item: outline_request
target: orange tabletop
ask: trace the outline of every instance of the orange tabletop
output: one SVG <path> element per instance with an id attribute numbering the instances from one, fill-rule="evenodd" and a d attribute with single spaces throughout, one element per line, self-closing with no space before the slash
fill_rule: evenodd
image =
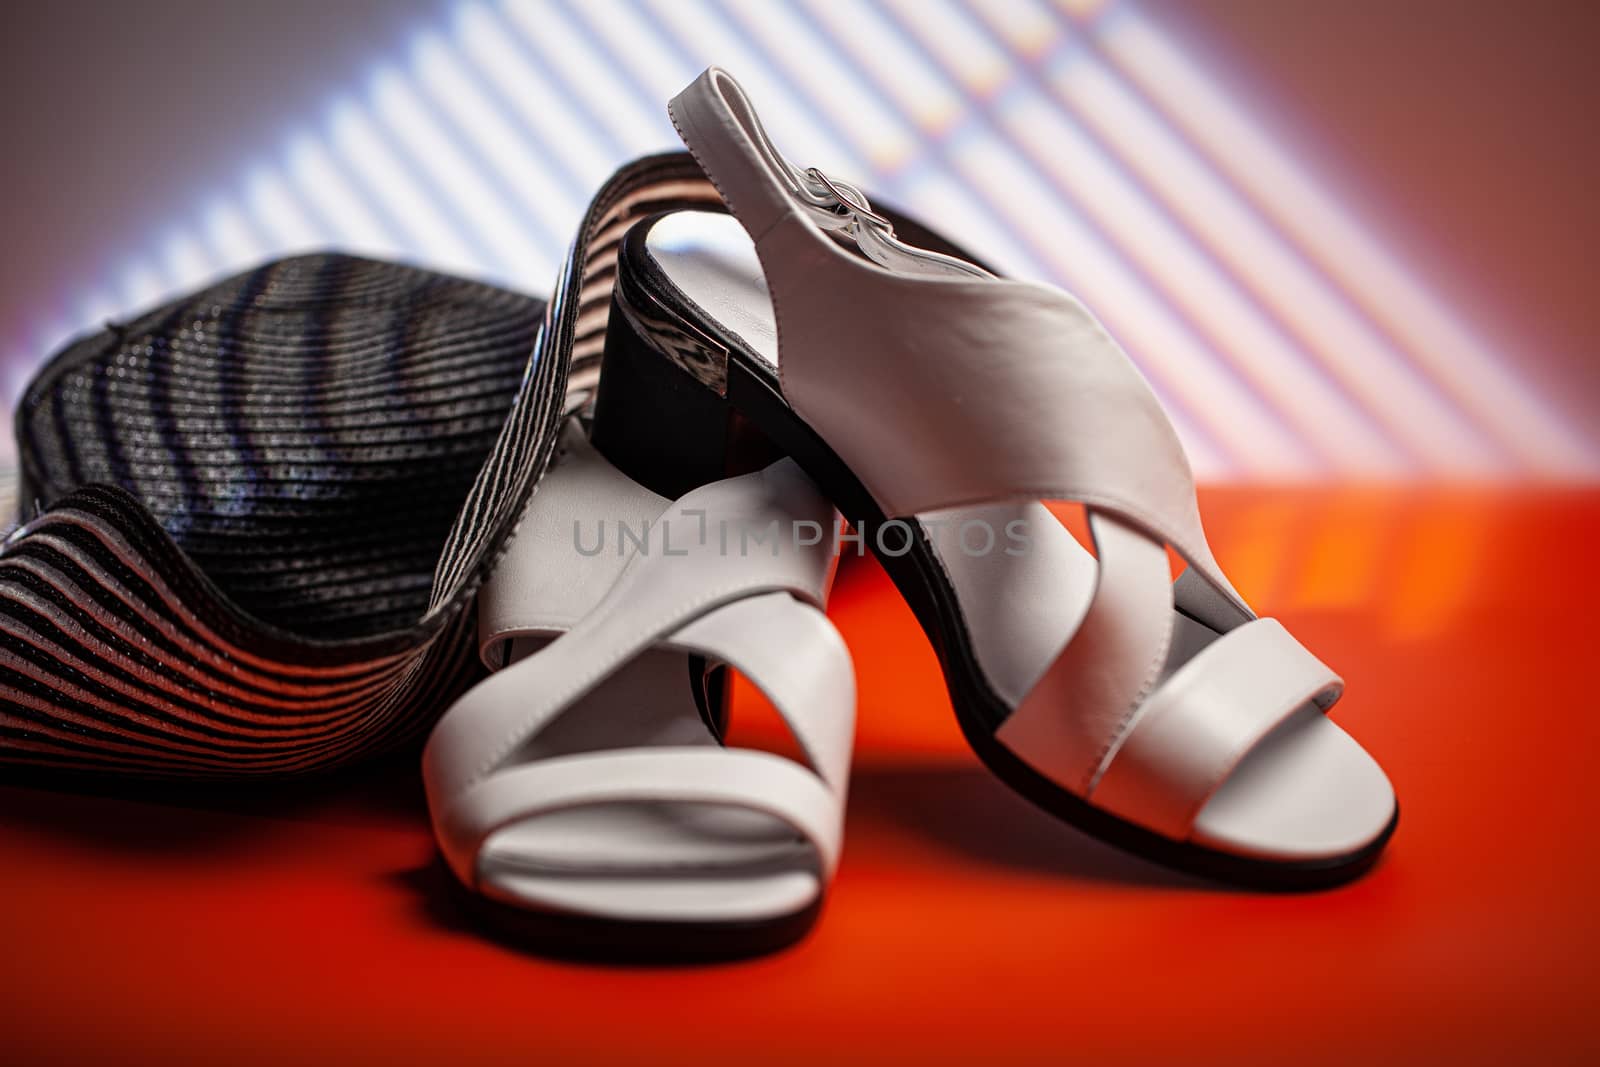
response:
<path id="1" fill-rule="evenodd" d="M 161 1063 L 852 1064 L 856 1063 L 1317 1064 L 1597 1062 L 1600 716 L 1593 708 L 1600 494 L 1555 491 L 1224 490 L 1203 494 L 1211 539 L 1237 586 L 1262 614 L 1276 615 L 1348 680 L 1335 715 L 1389 769 L 1402 801 L 1401 825 L 1385 860 L 1360 883 L 1304 897 L 1242 893 L 1179 878 L 1106 849 L 1031 809 L 983 773 L 961 743 L 930 650 L 883 574 L 868 560 L 843 567 L 832 612 L 857 656 L 862 704 L 846 849 L 834 894 L 819 927 L 798 947 L 759 961 L 688 968 L 634 968 L 553 962 L 494 943 L 455 910 L 433 852 L 413 757 L 333 782 L 262 791 L 79 794 L 12 782 L 0 787 L 0 1062 Z"/>

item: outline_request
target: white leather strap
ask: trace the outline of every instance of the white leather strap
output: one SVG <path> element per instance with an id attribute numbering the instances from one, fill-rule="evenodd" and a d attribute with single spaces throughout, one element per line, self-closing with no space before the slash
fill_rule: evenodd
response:
<path id="1" fill-rule="evenodd" d="M 1186 838 L 1200 809 L 1248 752 L 1289 715 L 1313 700 L 1325 711 L 1342 692 L 1342 680 L 1300 644 L 1275 620 L 1263 617 L 1225 633 L 1178 670 L 1146 701 L 1118 749 L 1108 754 L 1105 768 L 1089 797 L 1098 806 L 1176 839 Z"/>
<path id="2" fill-rule="evenodd" d="M 595 451 L 574 419 L 564 427 L 552 466 L 536 488 L 537 505 L 528 507 L 501 561 L 481 590 L 478 601 L 479 651 L 485 665 L 494 670 L 506 665 L 511 640 L 527 636 L 553 636 L 570 630 L 592 611 L 625 570 L 632 548 L 669 507 L 669 501 L 622 474 Z"/>
<path id="3" fill-rule="evenodd" d="M 540 509 L 568 517 L 579 503 L 649 512 L 653 501 L 599 457 L 576 430 L 570 430 L 557 466 L 529 506 L 505 567 L 492 577 L 482 613 L 488 644 L 561 628 L 554 606 L 583 617 L 542 651 L 507 666 L 464 695 L 442 718 L 424 753 L 424 774 L 437 838 L 453 870 L 467 886 L 479 886 L 487 841 L 500 830 L 573 809 L 683 804 L 734 808 L 778 819 L 813 847 L 818 873 L 827 878 L 837 861 L 854 716 L 854 681 L 847 649 L 819 608 L 832 572 L 834 510 L 790 461 L 698 489 L 659 511 L 644 548 L 631 550 L 622 566 L 582 563 L 578 575 L 552 576 L 541 572 L 572 563 L 577 553 Z M 803 750 L 809 766 L 773 754 L 701 744 L 653 743 L 651 736 L 617 736 L 615 749 L 539 757 L 532 747 L 559 716 L 590 712 L 576 705 L 650 648 L 696 653 L 737 668 L 765 692 Z M 624 852 L 617 862 L 669 876 L 672 858 Z M 708 841 L 700 863 L 739 863 L 739 851 Z"/>
<path id="4" fill-rule="evenodd" d="M 435 813 L 435 828 L 446 860 L 466 885 L 478 884 L 478 860 L 484 844 L 496 830 L 552 812 L 609 804 L 684 803 L 729 806 L 762 812 L 782 819 L 815 848 L 822 873 L 830 876 L 837 863 L 841 838 L 840 799 L 817 775 L 782 757 L 759 751 L 698 747 L 670 748 L 657 747 L 549 758 L 507 768 L 447 799 Z"/>
<path id="5" fill-rule="evenodd" d="M 804 215 L 813 227 L 846 235 L 872 261 L 896 271 L 941 276 L 990 277 L 986 270 L 964 260 L 913 246 L 896 238 L 890 220 L 872 209 L 864 194 L 851 183 L 831 178 L 814 168 L 803 170 L 794 166 L 775 148 L 743 90 L 725 71 L 712 67 L 668 104 L 669 114 L 680 135 L 729 207 L 755 240 L 792 216 Z"/>
<path id="6" fill-rule="evenodd" d="M 787 167 L 771 146 L 747 97 L 734 80 L 718 68 L 710 68 L 668 104 L 668 113 L 684 142 L 720 193 L 731 211 L 757 237 L 794 209 Z"/>
<path id="7" fill-rule="evenodd" d="M 428 771 L 446 794 L 459 791 L 497 769 L 512 752 L 565 708 L 586 694 L 643 650 L 724 603 L 764 592 L 785 591 L 820 606 L 833 564 L 831 550 L 805 545 L 788 531 L 803 520 L 827 531 L 835 512 L 789 460 L 759 472 L 692 490 L 668 509 L 652 529 L 647 548 L 635 554 L 593 611 L 546 652 L 505 669 L 465 694 L 437 726 L 425 754 Z M 740 550 L 740 532 L 769 530 L 774 534 L 757 547 Z M 707 537 L 696 538 L 704 520 Z"/>
<path id="8" fill-rule="evenodd" d="M 1041 679 L 998 729 L 997 737 L 1041 774 L 1084 795 L 1112 740 L 1135 713 L 1163 666 L 1171 634 L 1172 598 L 1168 560 L 1162 546 L 1113 517 L 1092 511 L 1089 520 L 1098 553 L 1098 581 L 1087 614 Z"/>
<path id="9" fill-rule="evenodd" d="M 670 647 L 702 653 L 711 660 L 734 667 L 761 690 L 783 718 L 814 771 L 842 798 L 846 789 L 851 748 L 855 684 L 852 663 L 842 637 L 822 613 L 783 594 L 771 594 L 730 604 L 685 626 L 666 641 Z"/>

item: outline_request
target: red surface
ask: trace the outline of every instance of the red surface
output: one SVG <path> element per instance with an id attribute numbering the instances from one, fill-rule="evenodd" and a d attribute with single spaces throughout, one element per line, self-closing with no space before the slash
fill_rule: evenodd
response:
<path id="1" fill-rule="evenodd" d="M 410 765 L 284 795 L 123 799 L 0 787 L 0 1061 L 466 1063 L 1097 1063 L 1556 1063 L 1600 1057 L 1595 1017 L 1597 902 L 1595 759 L 1600 722 L 1592 703 L 1600 495 L 1225 491 L 1206 494 L 1211 539 L 1243 592 L 1343 672 L 1350 690 L 1335 716 L 1380 756 L 1402 795 L 1403 819 L 1387 859 L 1360 884 L 1322 895 L 1272 898 L 1185 882 L 1109 852 L 1034 812 L 983 775 L 962 748 L 924 641 L 874 565 L 851 565 L 842 576 L 834 613 L 858 657 L 862 706 L 848 843 L 834 898 L 817 931 L 797 948 L 757 962 L 690 969 L 630 969 L 553 963 L 494 944 L 460 920 L 445 896 Z"/>

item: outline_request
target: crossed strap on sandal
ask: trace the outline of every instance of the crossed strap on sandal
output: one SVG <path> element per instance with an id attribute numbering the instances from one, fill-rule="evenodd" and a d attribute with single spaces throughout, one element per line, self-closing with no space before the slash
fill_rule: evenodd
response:
<path id="1" fill-rule="evenodd" d="M 444 857 L 462 886 L 499 905 L 500 916 L 597 949 L 611 942 L 692 941 L 699 950 L 753 951 L 798 936 L 814 919 L 839 858 L 846 779 L 853 737 L 854 679 L 848 652 L 821 610 L 833 569 L 834 511 L 792 462 L 703 486 L 672 503 L 629 480 L 593 449 L 574 420 L 564 434 L 561 451 L 480 601 L 480 639 L 485 661 L 498 671 L 448 710 L 428 743 L 423 765 L 434 826 Z M 763 692 L 788 728 L 802 759 L 724 744 L 720 716 L 700 688 L 709 669 L 734 667 Z"/>

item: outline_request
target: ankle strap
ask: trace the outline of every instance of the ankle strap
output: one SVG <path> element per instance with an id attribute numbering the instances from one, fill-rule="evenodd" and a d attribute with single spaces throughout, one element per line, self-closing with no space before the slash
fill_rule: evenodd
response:
<path id="1" fill-rule="evenodd" d="M 866 257 L 887 268 L 905 273 L 989 277 L 985 269 L 963 259 L 909 245 L 896 237 L 891 219 L 873 209 L 859 187 L 828 176 L 816 168 L 799 169 L 775 149 L 743 89 L 725 70 L 711 66 L 669 103 L 668 111 L 680 137 L 716 187 L 730 212 L 739 220 L 757 244 L 772 230 L 787 224 L 805 229 L 817 242 L 829 242 L 828 232 L 850 238 Z"/>

